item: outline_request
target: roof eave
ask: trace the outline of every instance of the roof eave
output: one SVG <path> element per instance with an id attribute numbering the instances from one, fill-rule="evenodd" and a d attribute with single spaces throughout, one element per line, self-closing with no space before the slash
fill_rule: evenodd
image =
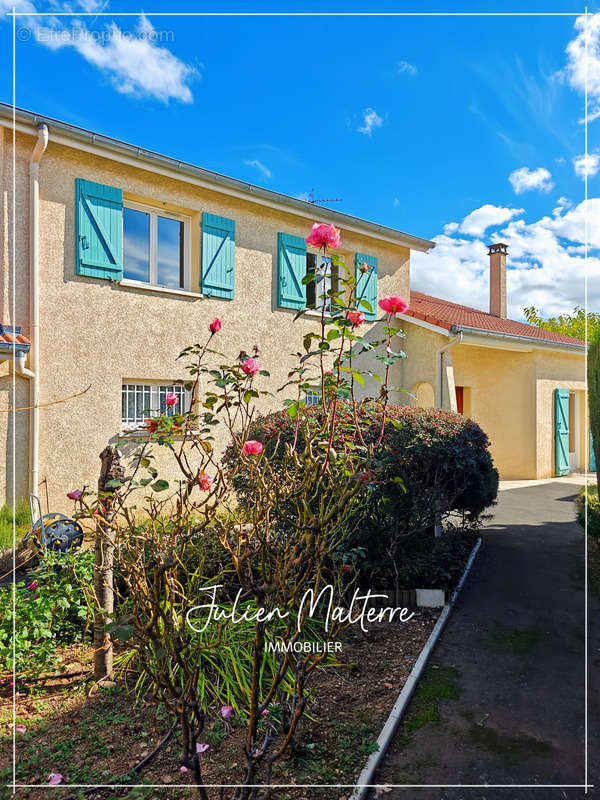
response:
<path id="1" fill-rule="evenodd" d="M 538 338 L 487 330 L 461 325 L 453 325 L 451 331 L 452 333 L 456 334 L 460 332 L 476 337 L 487 338 L 502 341 L 525 344 L 529 346 L 540 346 L 547 349 L 563 350 L 585 354 L 587 347 L 583 342 L 581 345 L 567 342 L 561 342 Z"/>
<path id="2" fill-rule="evenodd" d="M 120 161 L 133 160 L 139 166 L 149 166 L 175 178 L 190 180 L 195 183 L 258 203 L 290 212 L 314 220 L 317 210 L 320 220 L 335 223 L 344 229 L 403 246 L 415 251 L 426 252 L 435 247 L 434 242 L 296 198 L 233 178 L 109 137 L 22 109 L 15 109 L 15 129 L 34 135 L 39 125 L 44 124 L 50 128 L 52 141 L 69 146 L 76 142 L 85 149 L 110 153 Z M 0 102 L 0 118 L 13 124 L 13 107 Z"/>

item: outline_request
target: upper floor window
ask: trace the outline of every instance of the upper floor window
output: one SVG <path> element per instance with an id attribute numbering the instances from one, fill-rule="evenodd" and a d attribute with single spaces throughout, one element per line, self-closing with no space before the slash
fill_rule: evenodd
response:
<path id="1" fill-rule="evenodd" d="M 158 286 L 179 289 L 189 289 L 189 259 L 188 255 L 189 221 L 185 217 L 169 212 L 159 212 L 154 208 L 128 202 L 123 206 L 123 275 L 125 279 Z"/>
<path id="2" fill-rule="evenodd" d="M 331 309 L 331 298 L 328 293 L 331 291 L 338 291 L 338 277 L 336 269 L 332 262 L 331 258 L 327 257 L 320 253 L 314 253 L 308 252 L 306 256 L 306 268 L 307 274 L 314 273 L 315 279 L 306 285 L 306 295 L 307 307 L 321 311 L 324 307 L 328 313 Z"/>
<path id="3" fill-rule="evenodd" d="M 148 383 L 122 383 L 122 426 L 125 431 L 144 427 L 146 418 L 158 416 L 165 413 L 169 416 L 187 412 L 190 403 L 188 394 L 182 384 L 173 384 L 169 385 Z M 174 405 L 167 405 L 166 398 L 170 392 L 178 398 L 178 402 Z"/>

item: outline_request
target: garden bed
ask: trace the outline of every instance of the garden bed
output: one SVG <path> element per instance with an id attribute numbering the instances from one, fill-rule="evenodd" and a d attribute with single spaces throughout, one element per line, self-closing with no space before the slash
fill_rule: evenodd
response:
<path id="1" fill-rule="evenodd" d="M 273 775 L 276 784 L 352 784 L 375 745 L 376 738 L 436 621 L 438 612 L 419 610 L 408 623 L 376 624 L 365 637 L 354 627 L 344 631 L 340 665 L 319 671 L 314 682 L 318 699 L 300 729 L 299 743 L 278 764 Z M 47 783 L 49 773 L 62 773 L 65 783 L 114 783 L 147 755 L 168 730 L 170 723 L 160 708 L 150 701 L 136 706 L 121 684 L 88 697 L 89 683 L 63 681 L 47 687 L 40 684 L 27 695 L 17 696 L 17 722 L 28 729 L 17 737 L 17 783 Z M 203 758 L 206 782 L 239 782 L 242 749 L 241 728 L 225 734 L 222 721 L 214 719 L 204 737 L 211 746 Z M 179 748 L 175 737 L 131 783 L 175 785 L 168 793 L 169 800 L 191 796 L 190 790 L 174 787 L 191 781 L 191 773 L 180 773 L 178 761 Z M 11 782 L 11 737 L 12 700 L 4 697 L 0 711 L 3 750 L 0 764 L 2 784 Z M 81 665 L 91 662 L 90 649 L 65 650 L 65 662 Z M 350 788 L 314 789 L 309 796 L 335 800 L 350 794 Z M 306 789 L 281 788 L 274 791 L 276 800 L 299 800 L 307 797 Z M 47 798 L 47 789 L 18 789 L 17 798 Z M 92 798 L 126 797 L 129 789 L 95 791 Z M 146 797 L 166 797 L 164 790 L 150 790 Z M 68 796 L 68 788 L 54 791 L 53 797 Z M 211 800 L 221 797 L 218 788 L 209 790 Z"/>

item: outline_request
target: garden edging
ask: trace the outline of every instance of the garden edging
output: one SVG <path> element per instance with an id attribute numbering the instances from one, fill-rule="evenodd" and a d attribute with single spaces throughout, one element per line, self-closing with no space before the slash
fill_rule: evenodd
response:
<path id="1" fill-rule="evenodd" d="M 410 674 L 399 695 L 377 739 L 377 750 L 370 755 L 360 775 L 349 800 L 363 800 L 368 790 L 377 787 L 372 782 L 375 773 L 382 760 L 402 718 L 432 651 L 465 582 L 482 541 L 480 536 L 473 548 L 460 579 L 448 602 L 444 607 L 436 623 L 412 669 Z"/>

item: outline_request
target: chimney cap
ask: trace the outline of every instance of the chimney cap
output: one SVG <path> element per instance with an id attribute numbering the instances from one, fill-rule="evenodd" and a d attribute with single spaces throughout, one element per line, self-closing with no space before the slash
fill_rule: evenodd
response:
<path id="1" fill-rule="evenodd" d="M 494 243 L 488 246 L 488 255 L 495 253 L 500 253 L 507 254 L 508 245 L 504 243 L 498 242 L 499 243 Z"/>

